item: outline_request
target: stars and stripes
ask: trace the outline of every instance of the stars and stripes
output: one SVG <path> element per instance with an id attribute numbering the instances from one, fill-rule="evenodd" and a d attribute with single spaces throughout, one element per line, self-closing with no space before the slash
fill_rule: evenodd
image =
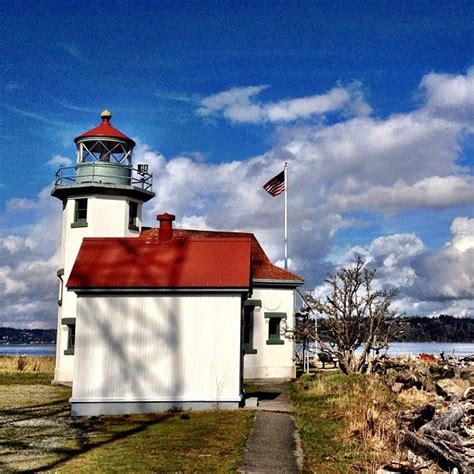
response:
<path id="1" fill-rule="evenodd" d="M 283 171 L 272 178 L 263 185 L 263 187 L 271 196 L 276 196 L 285 191 L 286 182 L 285 184 L 285 172 Z"/>

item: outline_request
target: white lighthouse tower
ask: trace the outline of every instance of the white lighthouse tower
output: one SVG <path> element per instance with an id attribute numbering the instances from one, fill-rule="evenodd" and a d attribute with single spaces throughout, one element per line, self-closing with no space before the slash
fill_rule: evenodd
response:
<path id="1" fill-rule="evenodd" d="M 152 190 L 152 175 L 148 173 L 147 165 L 139 165 L 134 169 L 132 163 L 132 151 L 136 143 L 110 124 L 111 114 L 107 109 L 101 113 L 102 123 L 97 127 L 75 138 L 77 162 L 74 167 L 60 168 L 56 174 L 55 185 L 51 194 L 63 202 L 61 253 L 61 267 L 57 273 L 60 283 L 58 302 L 57 343 L 55 377 L 55 382 L 71 382 L 73 378 L 73 367 L 76 312 L 76 293 L 65 291 L 66 283 L 84 237 L 138 237 L 141 231 L 142 204 L 155 196 Z"/>

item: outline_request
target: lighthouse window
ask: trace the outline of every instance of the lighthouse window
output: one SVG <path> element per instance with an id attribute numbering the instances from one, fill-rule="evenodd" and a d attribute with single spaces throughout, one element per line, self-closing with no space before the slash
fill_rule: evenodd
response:
<path id="1" fill-rule="evenodd" d="M 132 230 L 139 230 L 138 223 L 138 204 L 135 202 L 131 201 L 130 203 L 129 201 L 129 229 Z"/>
<path id="2" fill-rule="evenodd" d="M 67 344 L 66 349 L 64 352 L 65 355 L 74 355 L 75 339 L 75 328 L 76 322 L 75 318 L 63 318 L 61 322 L 62 322 L 63 325 L 67 326 L 68 331 L 67 340 Z"/>
<path id="3" fill-rule="evenodd" d="M 244 309 L 244 350 L 245 354 L 254 354 L 258 352 L 253 346 L 253 327 L 254 311 L 254 307 L 250 306 L 246 306 Z"/>
<path id="4" fill-rule="evenodd" d="M 88 204 L 87 199 L 76 199 L 75 202 L 75 207 L 74 222 L 75 226 L 87 226 L 87 210 Z"/>

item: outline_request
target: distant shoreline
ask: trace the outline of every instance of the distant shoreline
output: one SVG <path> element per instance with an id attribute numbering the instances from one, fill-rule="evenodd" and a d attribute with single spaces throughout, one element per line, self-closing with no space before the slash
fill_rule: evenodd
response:
<path id="1" fill-rule="evenodd" d="M 474 354 L 474 343 L 467 342 L 435 342 L 429 341 L 427 342 L 394 342 L 390 344 L 387 354 L 391 357 L 406 355 L 412 355 L 416 356 L 422 353 L 426 353 L 436 355 L 443 353 L 446 355 L 453 355 L 462 357 Z M 55 356 L 56 352 L 56 344 L 37 344 L 33 343 L 21 344 L 4 344 L 0 343 L 0 356 Z"/>

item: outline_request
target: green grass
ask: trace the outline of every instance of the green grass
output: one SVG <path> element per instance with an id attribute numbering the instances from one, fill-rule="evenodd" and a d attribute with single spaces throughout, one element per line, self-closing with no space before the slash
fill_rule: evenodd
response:
<path id="1" fill-rule="evenodd" d="M 0 385 L 50 385 L 52 381 L 53 377 L 52 373 L 44 372 L 31 373 L 23 372 L 0 372 Z"/>
<path id="2" fill-rule="evenodd" d="M 303 379 L 300 381 L 292 384 L 291 396 L 295 409 L 295 416 L 302 441 L 305 455 L 305 462 L 307 470 L 320 473 L 339 472 L 349 472 L 351 460 L 346 458 L 347 452 L 352 452 L 353 448 L 342 444 L 340 440 L 345 421 L 334 415 L 332 408 L 333 395 L 315 392 L 311 388 L 313 381 Z M 340 374 L 329 374 L 324 377 L 328 383 L 340 385 L 341 390 L 345 382 L 340 379 Z"/>
<path id="3" fill-rule="evenodd" d="M 235 471 L 239 465 L 243 456 L 246 437 L 250 429 L 253 417 L 252 413 L 240 411 L 236 412 L 217 411 L 193 413 L 133 416 L 125 418 L 106 418 L 102 426 L 96 429 L 93 438 L 71 450 L 72 458 L 61 464 L 57 472 L 150 472 L 154 471 L 167 472 L 214 472 Z"/>
<path id="4" fill-rule="evenodd" d="M 0 438 L 6 441 L 2 443 L 2 458 L 0 470 L 13 471 L 19 470 L 67 472 L 214 472 L 235 471 L 243 458 L 245 443 L 254 418 L 254 412 L 237 410 L 233 411 L 186 412 L 108 417 L 79 418 L 71 419 L 68 400 L 71 394 L 71 388 L 50 385 L 51 374 L 1 373 L 0 378 Z"/>

